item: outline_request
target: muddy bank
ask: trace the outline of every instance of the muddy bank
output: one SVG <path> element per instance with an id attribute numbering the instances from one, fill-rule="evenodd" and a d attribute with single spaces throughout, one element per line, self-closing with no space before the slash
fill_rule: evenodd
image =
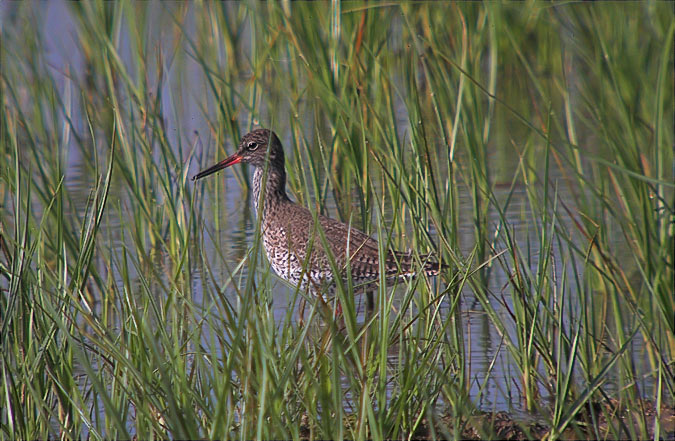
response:
<path id="1" fill-rule="evenodd" d="M 646 429 L 648 439 L 653 439 L 656 419 L 660 420 L 660 432 L 658 438 L 664 440 L 675 440 L 675 409 L 672 404 L 661 406 L 659 417 L 654 402 L 643 400 L 629 408 L 615 400 L 609 400 L 604 403 L 597 403 L 585 406 L 556 438 L 564 440 L 591 439 L 614 439 L 629 440 L 639 438 Z M 436 416 L 432 424 L 425 418 L 412 436 L 405 433 L 388 433 L 385 438 L 393 438 L 422 440 L 454 438 L 455 430 L 460 430 L 462 440 L 524 440 L 548 438 L 551 434 L 551 427 L 546 424 L 544 418 L 539 422 L 517 420 L 506 412 L 486 413 L 482 412 L 461 420 L 461 426 L 456 427 L 454 417 L 447 415 Z M 301 439 L 314 438 L 305 416 L 302 422 Z M 345 421 L 346 426 L 350 426 L 350 421 Z"/>
<path id="2" fill-rule="evenodd" d="M 559 435 L 559 439 L 567 440 L 586 439 L 634 439 L 646 430 L 648 439 L 654 439 L 655 424 L 658 416 L 660 423 L 659 439 L 668 440 L 675 440 L 675 408 L 671 405 L 661 405 L 660 417 L 653 402 L 644 400 L 628 408 L 614 399 L 604 403 L 596 403 L 583 408 L 563 432 Z M 512 440 L 545 439 L 551 434 L 551 428 L 543 422 L 530 422 L 518 421 L 505 412 L 480 413 L 462 421 L 461 434 L 463 439 L 478 440 L 493 439 Z M 455 427 L 452 417 L 444 416 L 434 426 L 435 438 L 439 439 L 448 434 L 454 433 Z M 434 439 L 433 434 L 426 419 L 415 433 L 412 439 Z"/>

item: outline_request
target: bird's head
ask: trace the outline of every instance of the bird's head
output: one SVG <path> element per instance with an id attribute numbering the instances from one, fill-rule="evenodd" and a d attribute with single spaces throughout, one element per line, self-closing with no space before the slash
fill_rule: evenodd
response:
<path id="1" fill-rule="evenodd" d="M 266 129 L 257 129 L 246 134 L 242 138 L 238 146 L 237 152 L 220 162 L 212 166 L 201 171 L 192 178 L 193 181 L 204 177 L 235 164 L 240 163 L 247 163 L 260 168 L 264 168 L 269 157 L 270 164 L 274 164 L 279 165 L 283 169 L 284 160 L 283 151 L 280 140 L 273 131 Z"/>

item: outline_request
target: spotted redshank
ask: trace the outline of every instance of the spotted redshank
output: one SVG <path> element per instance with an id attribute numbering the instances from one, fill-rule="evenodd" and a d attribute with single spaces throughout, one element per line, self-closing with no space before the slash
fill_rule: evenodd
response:
<path id="1" fill-rule="evenodd" d="M 258 129 L 247 134 L 241 139 L 237 152 L 220 162 L 200 172 L 191 179 L 195 181 L 237 163 L 248 163 L 254 167 L 252 186 L 256 213 L 261 213 L 261 231 L 265 252 L 272 267 L 278 276 L 295 286 L 316 295 L 332 295 L 335 289 L 335 268 L 339 270 L 339 276 L 344 280 L 349 266 L 353 283 L 359 292 L 371 291 L 378 282 L 380 267 L 377 241 L 364 233 L 342 222 L 320 215 L 315 216 L 306 208 L 292 201 L 286 194 L 286 175 L 283 148 L 277 134 L 267 129 Z M 412 276 L 420 270 L 431 276 L 437 275 L 444 265 L 428 259 L 417 266 L 411 253 L 389 251 L 384 260 L 385 279 L 389 285 L 399 278 Z M 335 260 L 333 268 L 326 248 L 330 248 L 330 252 Z M 257 209 L 262 202 L 262 210 Z M 319 228 L 324 232 L 322 237 Z"/>

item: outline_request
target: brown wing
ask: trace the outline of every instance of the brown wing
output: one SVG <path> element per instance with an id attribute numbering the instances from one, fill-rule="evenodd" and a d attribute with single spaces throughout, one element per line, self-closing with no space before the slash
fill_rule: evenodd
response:
<path id="1" fill-rule="evenodd" d="M 353 279 L 362 281 L 378 279 L 379 274 L 379 261 L 378 242 L 374 239 L 356 228 L 350 228 L 347 224 L 318 214 L 317 219 L 337 264 L 341 271 L 346 274 L 346 265 L 349 260 Z M 286 242 L 283 246 L 291 250 L 302 263 L 306 260 L 307 247 L 310 242 L 312 252 L 308 266 L 322 272 L 331 272 L 331 266 L 322 240 L 310 211 L 303 207 L 293 204 L 285 210 L 286 216 L 281 220 Z M 388 251 L 385 263 L 386 278 L 409 275 L 414 273 L 415 264 L 412 254 Z M 437 263 L 428 261 L 423 268 L 428 275 L 437 275 L 439 269 Z"/>

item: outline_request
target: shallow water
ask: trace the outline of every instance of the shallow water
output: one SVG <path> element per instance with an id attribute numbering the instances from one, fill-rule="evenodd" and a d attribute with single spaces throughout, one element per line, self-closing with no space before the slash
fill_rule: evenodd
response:
<path id="1" fill-rule="evenodd" d="M 515 410 L 523 408 L 517 387 L 518 370 L 501 344 L 502 339 L 468 287 L 462 294 L 462 313 L 465 325 L 467 365 L 472 381 L 471 398 L 480 397 L 478 404 L 484 410 Z M 212 178 L 221 180 L 226 193 L 219 198 L 220 205 L 215 204 L 211 194 L 215 186 L 198 183 L 205 195 L 199 214 L 203 224 L 200 228 L 204 235 L 203 243 L 195 236 L 193 245 L 200 248 L 214 266 L 216 276 L 222 281 L 228 278 L 228 269 L 234 269 L 248 252 L 255 232 L 256 225 L 247 188 L 240 185 L 237 173 L 227 170 Z M 194 173 L 204 164 L 213 162 L 223 150 L 216 147 L 209 134 L 209 127 L 200 110 L 201 97 L 206 93 L 204 77 L 199 64 L 186 56 L 184 72 L 167 71 L 166 96 L 181 95 L 180 119 L 176 118 L 168 99 L 162 103 L 167 115 L 166 127 L 180 127 L 180 132 L 170 130 L 170 145 L 177 147 L 175 153 L 190 161 L 190 174 Z M 45 58 L 53 75 L 63 81 L 58 86 L 63 91 L 67 86 L 66 72 L 79 77 L 84 75 L 85 66 L 79 47 L 75 42 L 76 26 L 67 7 L 62 2 L 47 2 L 40 18 L 49 29 Z M 74 143 L 66 153 L 65 185 L 70 195 L 73 212 L 82 217 L 95 179 L 88 161 Z M 526 187 L 516 184 L 506 215 L 521 250 L 538 250 L 539 227 L 531 224 Z M 102 236 L 112 238 L 113 254 L 122 252 L 124 246 L 134 247 L 129 234 L 122 234 L 126 227 L 123 214 L 126 206 L 133 203 L 123 188 L 112 185 L 108 214 L 105 218 Z M 509 184 L 518 164 L 510 146 L 505 147 L 495 142 L 488 147 L 496 196 L 505 199 L 510 192 Z M 459 187 L 460 255 L 467 255 L 474 246 L 475 236 L 472 216 L 472 200 L 467 188 Z M 274 318 L 281 324 L 286 314 L 292 290 L 278 279 L 273 287 Z M 493 293 L 504 293 L 506 303 L 510 304 L 508 285 L 509 277 L 497 264 L 490 269 L 489 286 Z M 148 35 L 156 40 L 147 43 L 149 47 L 158 42 L 170 47 L 173 35 L 158 28 Z M 632 349 L 636 365 L 644 366 L 644 348 L 637 338 Z M 406 131 L 408 119 L 403 103 L 396 110 L 402 134 Z M 198 268 L 194 268 L 193 291 L 198 297 L 204 283 Z M 557 197 L 574 207 L 574 196 L 561 184 Z M 326 200 L 327 214 L 338 218 L 337 202 L 329 196 Z M 1 6 L 0 21 L 9 20 L 11 4 Z M 493 230 L 499 222 L 499 213 L 491 211 L 489 227 Z M 304 134 L 311 140 L 315 124 L 308 119 Z M 85 130 L 84 118 L 74 118 L 76 130 Z M 562 210 L 558 221 L 575 229 Z M 554 258 L 558 262 L 565 260 L 561 250 L 554 247 Z M 622 244 L 623 238 L 617 235 L 614 242 L 618 250 L 626 249 Z M 261 113 L 271 120 L 283 118 L 273 115 L 264 107 Z M 279 136 L 288 145 L 292 134 L 280 131 Z M 160 274 L 164 265 L 161 255 L 154 260 Z M 494 359 L 494 366 L 485 386 L 482 381 Z M 233 288 L 225 291 L 233 303 L 237 301 Z M 159 21 L 166 19 L 161 8 L 155 8 Z M 112 268 L 114 278 L 121 283 L 119 270 Z M 386 226 L 389 212 L 380 214 Z M 105 151 L 99 153 L 99 162 L 105 160 Z M 551 180 L 561 179 L 553 169 Z M 243 117 L 239 126 L 243 132 L 246 123 Z M 539 257 L 535 255 L 532 260 L 534 270 Z M 137 277 L 135 268 L 130 268 L 132 278 Z M 75 93 L 74 106 L 76 110 L 79 101 Z M 241 51 L 248 50 L 244 38 Z M 228 145 L 225 150 L 230 153 L 234 146 Z M 358 224 L 361 220 L 356 216 L 352 221 Z M 188 155 L 194 145 L 194 156 Z M 561 277 L 562 266 L 556 269 Z M 248 80 L 245 76 L 240 79 L 242 83 Z M 459 156 L 458 163 L 466 159 Z"/>

